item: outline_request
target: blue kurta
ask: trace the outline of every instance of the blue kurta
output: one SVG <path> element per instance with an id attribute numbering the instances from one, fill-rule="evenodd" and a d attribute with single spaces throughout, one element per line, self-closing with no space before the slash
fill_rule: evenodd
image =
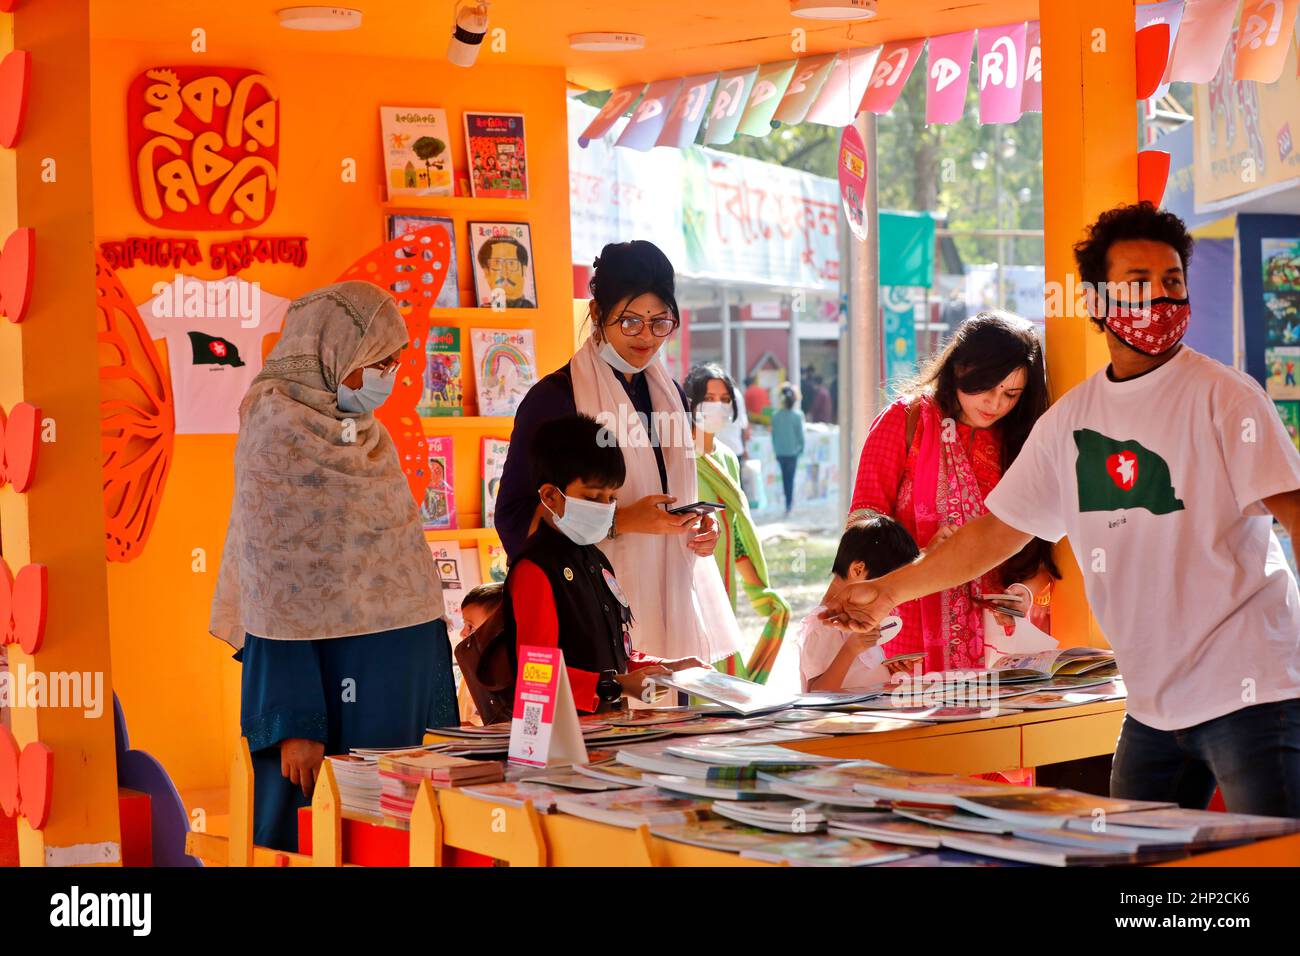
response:
<path id="1" fill-rule="evenodd" d="M 297 738 L 323 742 L 326 755 L 346 754 L 353 747 L 391 747 L 420 745 L 425 728 L 459 724 L 450 648 L 445 622 L 438 620 L 369 635 L 317 640 L 268 640 L 249 634 L 237 659 L 242 660 L 241 727 L 252 754 L 255 782 L 254 809 L 254 840 L 257 845 L 297 851 L 297 809 L 310 803 L 301 790 L 281 774 L 279 742 Z"/>

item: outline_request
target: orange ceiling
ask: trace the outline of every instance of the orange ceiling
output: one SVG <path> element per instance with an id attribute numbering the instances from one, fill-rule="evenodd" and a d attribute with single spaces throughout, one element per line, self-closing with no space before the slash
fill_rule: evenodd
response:
<path id="1" fill-rule="evenodd" d="M 792 28 L 805 26 L 809 53 L 1037 18 L 1039 0 L 880 0 L 878 17 L 851 27 L 790 17 L 788 0 L 495 0 L 491 8 L 491 28 L 504 27 L 506 52 L 480 54 L 510 62 L 564 66 L 573 84 L 601 90 L 635 80 L 651 80 L 790 58 Z M 275 10 L 296 4 L 294 0 L 91 0 L 93 35 L 100 38 L 135 39 L 188 51 L 191 31 L 200 26 L 206 31 L 208 53 L 270 48 L 409 57 L 443 57 L 455 0 L 351 0 L 343 4 L 364 11 L 360 29 L 337 33 L 310 33 L 279 28 Z M 636 32 L 646 36 L 646 48 L 629 54 L 578 53 L 567 47 L 568 34 L 595 30 Z"/>

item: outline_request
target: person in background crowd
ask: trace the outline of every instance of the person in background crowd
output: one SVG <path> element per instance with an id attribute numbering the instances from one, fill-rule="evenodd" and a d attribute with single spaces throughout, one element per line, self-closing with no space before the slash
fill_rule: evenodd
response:
<path id="1" fill-rule="evenodd" d="M 544 422 L 581 412 L 597 419 L 620 448 L 627 464 L 627 478 L 615 497 L 614 520 L 601 544 L 637 613 L 632 629 L 635 646 L 649 654 L 669 658 L 696 657 L 711 662 L 729 657 L 740 645 L 741 635 L 714 562 L 696 560 L 713 554 L 719 531 L 714 517 L 669 513 L 666 508 L 697 501 L 697 480 L 690 426 L 684 396 L 657 356 L 680 324 L 672 263 L 653 243 L 639 240 L 607 245 L 594 264 L 589 311 L 591 335 L 567 364 L 533 384 L 517 410 L 495 512 L 495 526 L 512 561 L 543 517 L 527 456 L 534 434 Z"/>
<path id="2" fill-rule="evenodd" d="M 1007 313 L 988 311 L 965 321 L 917 379 L 904 385 L 905 395 L 887 407 L 871 424 L 860 460 L 849 520 L 863 508 L 897 518 L 922 549 L 938 534 L 946 534 L 985 513 L 984 500 L 1020 451 L 1031 428 L 1047 407 L 1048 398 L 1042 350 L 1030 323 Z M 982 596 L 1003 593 L 1016 581 L 1027 585 L 1017 590 L 1029 610 L 1029 596 L 1037 597 L 1058 576 L 1047 544 L 1033 541 L 1013 560 L 978 579 L 898 608 L 903 630 L 887 645 L 888 656 L 924 651 L 926 671 L 986 667 L 986 643 L 992 644 L 991 628 L 1014 629 L 1014 618 L 984 602 Z"/>
<path id="3" fill-rule="evenodd" d="M 722 423 L 733 420 L 741 409 L 734 383 L 720 366 L 707 364 L 693 367 L 683 385 L 694 427 L 698 484 L 701 499 L 722 502 L 725 506 L 715 557 L 734 610 L 737 599 L 737 576 L 756 614 L 767 619 L 760 640 L 747 663 L 736 653 L 718 665 L 719 669 L 761 683 L 765 682 L 782 644 L 790 615 L 790 605 L 772 589 L 762 545 L 751 515 L 747 498 L 741 487 L 741 462 L 722 437 Z"/>
<path id="4" fill-rule="evenodd" d="M 1269 396 L 1251 376 L 1195 352 L 1181 342 L 1191 317 L 1186 274 L 1194 242 L 1179 217 L 1145 202 L 1104 211 L 1074 250 L 1089 312 L 1105 338 L 1111 363 L 1063 395 L 1037 423 L 987 503 L 988 510 L 918 561 L 875 580 L 848 586 L 827 608 L 826 617 L 846 627 L 870 630 L 898 603 L 977 577 L 1023 549 L 1035 534 L 1053 542 L 1067 535 L 1082 568 L 1088 599 L 1114 652 L 1127 689 L 1126 711 L 1112 767 L 1110 794 L 1119 798 L 1177 802 L 1182 807 L 1204 809 L 1218 786 L 1229 812 L 1300 818 L 1300 593 L 1271 526 L 1275 517 L 1296 541 L 1300 528 L 1300 459 Z"/>
<path id="5" fill-rule="evenodd" d="M 814 395 L 810 420 L 814 422 L 825 423 L 833 422 L 833 404 L 830 392 L 825 386 L 824 381 L 820 375 L 814 375 L 812 379 Z"/>
<path id="6" fill-rule="evenodd" d="M 773 451 L 781 470 L 786 515 L 790 514 L 793 506 L 795 482 L 798 460 L 805 447 L 805 420 L 803 411 L 795 406 L 799 397 L 794 386 L 787 382 L 781 387 L 780 394 L 781 407 L 772 415 L 771 432 Z"/>
<path id="7" fill-rule="evenodd" d="M 281 850 L 297 851 L 297 809 L 308 804 L 325 754 L 344 754 L 354 747 L 419 746 L 426 728 L 457 723 L 456 695 L 440 580 L 392 439 L 373 413 L 390 395 L 408 330 L 391 294 L 371 283 L 350 280 L 309 293 L 290 304 L 280 338 L 241 403 L 231 515 L 212 607 L 210 632 L 233 646 L 242 665 L 241 730 L 251 750 L 254 774 L 254 841 Z"/>
<path id="8" fill-rule="evenodd" d="M 734 380 L 727 374 L 726 379 L 732 399 L 733 413 L 726 420 L 716 437 L 720 440 L 742 461 L 748 457 L 748 444 L 751 437 L 751 428 L 744 404 L 737 395 Z"/>
<path id="9" fill-rule="evenodd" d="M 771 398 L 767 389 L 758 382 L 756 376 L 752 375 L 745 379 L 744 403 L 749 418 L 765 415 L 771 404 Z"/>

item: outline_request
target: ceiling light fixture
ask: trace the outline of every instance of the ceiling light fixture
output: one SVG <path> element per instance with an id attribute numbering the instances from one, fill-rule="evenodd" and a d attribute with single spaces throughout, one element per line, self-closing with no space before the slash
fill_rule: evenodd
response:
<path id="1" fill-rule="evenodd" d="M 791 15 L 809 19 L 845 21 L 863 20 L 875 17 L 877 13 L 877 0 L 790 0 Z"/>
<path id="2" fill-rule="evenodd" d="M 623 52 L 642 49 L 645 45 L 645 36 L 622 32 L 587 32 L 569 35 L 568 42 L 571 49 L 590 52 Z"/>
<path id="3" fill-rule="evenodd" d="M 276 12 L 281 26 L 288 29 L 308 31 L 339 31 L 359 28 L 362 20 L 362 11 L 354 9 L 332 6 L 301 6 L 281 9 Z"/>
<path id="4" fill-rule="evenodd" d="M 471 67 L 475 63 L 488 28 L 488 11 L 489 3 L 485 0 L 475 3 L 457 3 L 454 14 L 453 32 L 447 47 L 447 58 L 452 64 L 462 67 Z"/>

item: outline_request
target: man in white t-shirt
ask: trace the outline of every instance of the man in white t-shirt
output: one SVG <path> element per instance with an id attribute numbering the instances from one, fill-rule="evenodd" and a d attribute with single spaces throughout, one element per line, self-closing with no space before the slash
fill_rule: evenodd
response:
<path id="1" fill-rule="evenodd" d="M 1185 807 L 1205 808 L 1218 784 L 1230 812 L 1300 817 L 1300 594 L 1271 525 L 1274 517 L 1300 541 L 1300 458 L 1267 394 L 1252 378 L 1179 344 L 1191 315 L 1184 276 L 1193 243 L 1181 220 L 1146 203 L 1109 210 L 1074 249 L 1093 322 L 1104 330 L 1112 363 L 1061 397 L 1038 421 L 1017 458 L 985 501 L 989 513 L 959 529 L 946 543 L 907 567 L 844 591 L 825 615 L 843 626 L 868 629 L 903 601 L 969 581 L 1012 556 L 1035 535 L 1054 542 L 1067 535 L 1084 577 L 1088 601 L 1117 657 L 1128 690 L 1127 711 L 1112 767 L 1111 792 L 1116 797 L 1175 801 Z"/>

